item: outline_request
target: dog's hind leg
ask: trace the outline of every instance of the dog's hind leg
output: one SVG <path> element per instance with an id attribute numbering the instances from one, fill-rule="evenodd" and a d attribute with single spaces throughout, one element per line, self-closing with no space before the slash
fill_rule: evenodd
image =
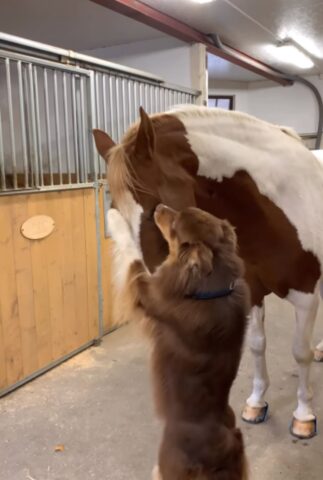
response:
<path id="1" fill-rule="evenodd" d="M 253 383 L 253 390 L 251 395 L 247 400 L 246 405 L 242 414 L 242 419 L 249 423 L 255 424 L 260 423 L 266 420 L 268 406 L 264 399 L 264 397 L 269 385 L 269 379 L 268 375 L 265 355 L 266 341 L 264 326 L 264 305 L 260 306 L 255 306 L 251 308 L 248 338 L 248 342 L 254 357 L 255 365 L 255 371 Z"/>

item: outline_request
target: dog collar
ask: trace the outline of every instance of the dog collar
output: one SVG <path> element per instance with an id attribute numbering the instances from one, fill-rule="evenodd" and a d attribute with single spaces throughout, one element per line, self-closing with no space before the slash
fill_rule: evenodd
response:
<path id="1" fill-rule="evenodd" d="M 186 297 L 196 300 L 207 300 L 221 298 L 229 296 L 234 290 L 235 285 L 233 281 L 228 288 L 214 291 L 210 291 L 195 293 L 191 295 L 189 295 Z"/>

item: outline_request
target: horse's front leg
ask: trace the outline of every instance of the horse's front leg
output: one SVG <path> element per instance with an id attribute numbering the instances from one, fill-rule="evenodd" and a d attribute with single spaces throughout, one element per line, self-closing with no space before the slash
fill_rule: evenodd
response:
<path id="1" fill-rule="evenodd" d="M 323 339 L 316 347 L 314 353 L 314 357 L 317 362 L 323 362 Z"/>
<path id="2" fill-rule="evenodd" d="M 313 394 L 310 384 L 310 373 L 311 363 L 313 359 L 313 351 L 311 347 L 313 329 L 319 303 L 317 290 L 312 294 L 299 292 L 292 290 L 287 298 L 295 306 L 296 318 L 296 326 L 293 344 L 293 355 L 298 365 L 299 373 L 299 384 L 297 393 L 298 401 L 297 408 L 294 413 L 294 417 L 291 427 L 291 433 L 298 438 L 312 438 L 316 433 L 316 418 L 313 412 L 311 402 Z"/>
<path id="3" fill-rule="evenodd" d="M 268 375 L 265 355 L 266 345 L 266 340 L 264 326 L 264 304 L 260 306 L 255 306 L 251 308 L 248 336 L 248 343 L 254 357 L 255 369 L 252 393 L 248 399 L 242 414 L 242 419 L 247 422 L 255 424 L 260 423 L 266 420 L 268 405 L 265 400 L 264 397 L 269 385 L 269 379 Z"/>

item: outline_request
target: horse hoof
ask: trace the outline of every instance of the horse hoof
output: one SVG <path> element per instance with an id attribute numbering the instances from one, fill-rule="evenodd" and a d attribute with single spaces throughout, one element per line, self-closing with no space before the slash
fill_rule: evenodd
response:
<path id="1" fill-rule="evenodd" d="M 319 349 L 315 349 L 314 352 L 314 360 L 317 362 L 323 362 L 323 351 L 317 350 Z"/>
<path id="2" fill-rule="evenodd" d="M 268 406 L 267 401 L 264 407 L 252 407 L 247 404 L 246 405 L 242 413 L 242 420 L 248 423 L 255 424 L 257 424 L 265 422 L 267 418 L 268 412 Z"/>
<path id="3" fill-rule="evenodd" d="M 309 439 L 317 435 L 317 421 L 315 417 L 313 420 L 305 421 L 301 421 L 297 420 L 294 416 L 290 429 L 290 433 L 295 437 L 299 439 Z"/>

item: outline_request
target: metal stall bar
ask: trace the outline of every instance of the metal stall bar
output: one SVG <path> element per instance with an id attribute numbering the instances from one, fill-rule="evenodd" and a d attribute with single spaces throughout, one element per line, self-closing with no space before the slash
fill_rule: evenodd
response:
<path id="1" fill-rule="evenodd" d="M 75 162 L 76 182 L 80 184 L 80 172 L 79 163 L 80 149 L 78 139 L 78 129 L 77 110 L 76 87 L 76 81 L 75 76 L 72 76 L 72 106 L 73 128 L 73 138 L 74 154 Z"/>
<path id="2" fill-rule="evenodd" d="M 63 71 L 63 97 L 64 119 L 65 132 L 66 154 L 67 167 L 68 181 L 69 185 L 71 182 L 71 156 L 70 149 L 69 134 L 70 130 L 69 121 L 68 111 L 67 88 L 67 73 Z"/>
<path id="3" fill-rule="evenodd" d="M 0 112 L 0 168 L 1 184 L 1 188 L 4 192 L 6 189 L 6 185 L 5 166 L 4 154 L 3 143 L 2 122 L 2 120 L 1 109 Z"/>
<path id="4" fill-rule="evenodd" d="M 127 118 L 126 95 L 126 80 L 127 79 L 123 78 L 121 80 L 121 88 L 122 86 L 121 93 L 122 91 L 121 101 L 122 109 L 121 107 L 122 113 L 122 121 L 123 119 L 122 126 L 122 135 L 124 134 L 127 128 Z"/>
<path id="5" fill-rule="evenodd" d="M 49 182 L 51 186 L 54 184 L 53 177 L 53 164 L 52 143 L 50 123 L 50 116 L 49 99 L 48 78 L 47 71 L 46 67 L 43 71 L 44 79 L 44 84 L 45 106 L 45 124 L 47 139 L 47 150 L 49 166 Z"/>
<path id="6" fill-rule="evenodd" d="M 22 140 L 23 167 L 24 169 L 24 187 L 27 188 L 29 187 L 28 168 L 27 143 L 26 132 L 25 112 L 25 108 L 24 104 L 25 102 L 23 84 L 22 69 L 22 65 L 21 61 L 17 61 L 18 84 L 19 98 L 19 105 L 20 117 Z"/>
<path id="7" fill-rule="evenodd" d="M 56 136 L 57 156 L 58 172 L 59 180 L 59 184 L 63 183 L 62 169 L 61 160 L 61 152 L 60 131 L 60 121 L 59 114 L 58 93 L 57 77 L 57 73 L 58 72 L 54 71 L 54 100 L 55 120 Z"/>
<path id="8" fill-rule="evenodd" d="M 138 81 L 136 79 L 134 82 L 134 121 L 138 115 L 140 103 L 139 99 L 140 89 L 140 85 Z"/>
<path id="9" fill-rule="evenodd" d="M 83 167 L 84 171 L 83 182 L 86 182 L 85 183 L 89 181 L 89 165 L 88 160 L 87 149 L 86 138 L 87 140 L 85 121 L 85 107 L 86 103 L 85 100 L 84 81 L 84 77 L 80 77 L 80 102 L 81 124 L 81 131 L 83 132 L 82 139 L 83 162 Z"/>
<path id="10" fill-rule="evenodd" d="M 115 98 L 113 94 L 113 80 L 116 77 L 110 76 L 109 81 L 109 95 L 111 118 L 111 130 L 112 138 L 117 141 L 118 137 L 117 126 L 117 122 L 115 118 L 116 109 Z"/>
<path id="11" fill-rule="evenodd" d="M 30 63 L 28 66 L 29 85 L 30 101 L 30 110 L 31 132 L 31 141 L 32 139 L 31 145 L 32 145 L 31 149 L 34 155 L 31 159 L 32 171 L 33 180 L 33 184 L 36 188 L 39 187 L 39 161 L 37 149 L 37 143 L 36 124 L 35 101 L 33 81 L 33 65 Z"/>
<path id="12" fill-rule="evenodd" d="M 102 128 L 101 123 L 101 117 L 100 96 L 100 73 L 96 72 L 98 73 L 95 73 L 95 92 L 94 96 L 95 100 L 96 112 L 95 119 L 96 117 L 96 127 L 98 128 Z M 95 163 L 98 163 L 98 173 L 100 179 L 102 177 L 101 166 L 101 161 L 96 152 L 95 153 Z M 102 97 L 104 97 L 104 91 L 102 91 Z M 103 88 L 103 77 L 102 79 L 102 90 Z M 103 112 L 103 116 L 104 118 L 104 113 Z M 103 125 L 104 123 L 104 119 L 103 120 Z M 104 105 L 103 108 L 104 110 Z"/>
<path id="13" fill-rule="evenodd" d="M 40 158 L 39 164 L 40 186 L 44 186 L 43 161 L 42 163 L 41 132 L 40 116 L 39 107 L 39 95 L 38 86 L 37 67 L 34 66 L 33 69 L 35 101 L 35 112 L 36 126 L 37 146 L 34 147 L 37 148 L 38 156 L 39 160 Z"/>
<path id="14" fill-rule="evenodd" d="M 122 133 L 122 127 L 120 115 L 120 101 L 121 103 L 120 96 L 120 86 L 121 78 L 117 76 L 115 81 L 116 83 L 116 111 L 117 131 L 117 141 L 121 141 L 120 140 Z"/>
<path id="15" fill-rule="evenodd" d="M 134 95 L 134 86 L 132 80 L 129 79 L 128 82 L 127 98 L 128 108 L 128 125 L 131 125 L 133 121 L 133 109 L 132 102 Z"/>
<path id="16" fill-rule="evenodd" d="M 89 164 L 91 167 L 91 158 L 93 170 L 88 172 L 92 174 L 95 188 L 98 188 L 98 180 L 99 176 L 98 174 L 100 166 L 100 157 L 97 151 L 92 135 L 92 129 L 97 126 L 95 122 L 96 116 L 96 103 L 95 99 L 96 95 L 95 90 L 95 73 L 90 71 L 89 78 L 89 83 L 87 91 L 88 92 L 87 113 L 88 122 L 87 127 L 87 137 L 88 139 L 87 152 L 89 155 Z"/>
<path id="17" fill-rule="evenodd" d="M 10 61 L 7 57 L 5 60 L 6 76 L 7 90 L 8 108 L 9 122 L 10 138 L 11 146 L 12 164 L 13 186 L 14 190 L 18 188 L 17 179 L 17 169 L 16 158 L 15 133 L 13 112 L 12 93 L 11 82 Z"/>

